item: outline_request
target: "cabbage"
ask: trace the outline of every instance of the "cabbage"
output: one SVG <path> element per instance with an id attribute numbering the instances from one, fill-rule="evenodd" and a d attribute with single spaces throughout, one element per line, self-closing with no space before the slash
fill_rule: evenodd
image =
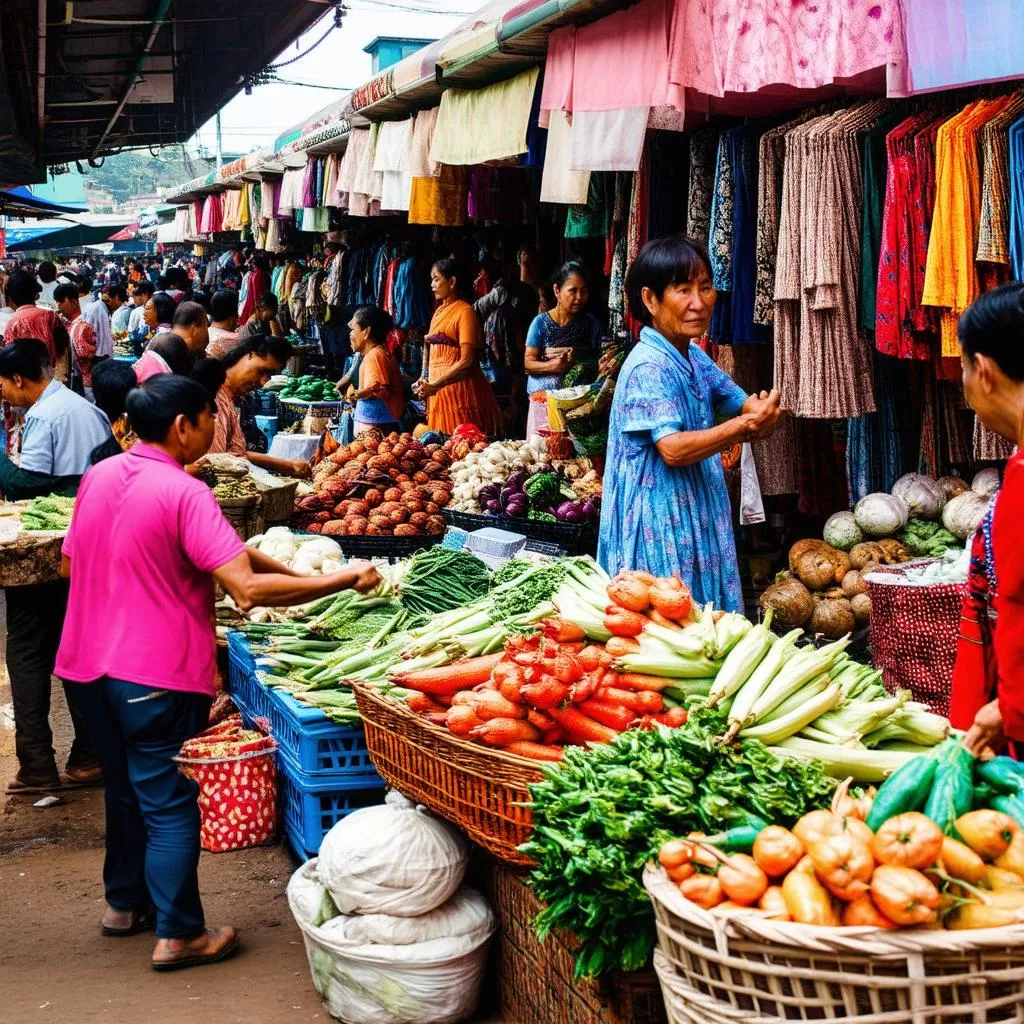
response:
<path id="1" fill-rule="evenodd" d="M 971 490 L 952 499 L 945 507 L 942 514 L 942 525 L 960 541 L 964 542 L 974 534 L 988 510 L 990 500 Z"/>
<path id="2" fill-rule="evenodd" d="M 971 489 L 983 498 L 989 498 L 1000 488 L 1000 480 L 999 471 L 993 467 L 979 471 L 975 476 L 971 485 Z"/>
<path id="3" fill-rule="evenodd" d="M 825 542 L 842 551 L 848 551 L 857 544 L 863 542 L 863 534 L 852 513 L 847 511 L 834 514 L 826 521 L 823 532 L 823 538 Z"/>
<path id="4" fill-rule="evenodd" d="M 884 492 L 878 492 L 868 495 L 857 503 L 853 511 L 856 524 L 867 536 L 884 537 L 893 535 L 907 524 L 909 517 L 908 506 L 900 499 Z"/>
<path id="5" fill-rule="evenodd" d="M 947 502 L 951 499 L 965 492 L 969 488 L 968 483 L 958 476 L 951 475 L 939 478 L 938 483 L 943 488 Z"/>
<path id="6" fill-rule="evenodd" d="M 908 508 L 911 516 L 923 519 L 934 520 L 938 519 L 946 500 L 943 488 L 931 477 L 917 473 L 908 473 L 899 479 L 892 488 L 892 494 L 904 502 Z"/>

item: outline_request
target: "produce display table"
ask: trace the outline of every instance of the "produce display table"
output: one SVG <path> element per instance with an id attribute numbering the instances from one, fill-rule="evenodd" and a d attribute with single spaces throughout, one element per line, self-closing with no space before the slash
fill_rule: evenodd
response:
<path id="1" fill-rule="evenodd" d="M 65 535 L 64 531 L 27 532 L 23 531 L 7 539 L 0 539 L 0 587 L 16 587 L 60 580 L 61 549 Z"/>

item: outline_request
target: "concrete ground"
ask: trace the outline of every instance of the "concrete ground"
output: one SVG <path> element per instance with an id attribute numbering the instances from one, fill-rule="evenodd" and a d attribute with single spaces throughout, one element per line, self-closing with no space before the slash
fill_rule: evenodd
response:
<path id="1" fill-rule="evenodd" d="M 163 975 L 152 972 L 149 963 L 154 939 L 150 933 L 119 940 L 100 936 L 99 921 L 102 910 L 103 811 L 101 790 L 69 790 L 56 807 L 34 808 L 29 797 L 7 798 L 0 793 L 0 1021 L 12 1024 L 192 1024 L 202 1020 L 218 1024 L 301 1024 L 331 1021 L 313 989 L 301 936 L 287 905 L 284 887 L 297 865 L 285 845 L 201 857 L 200 880 L 207 917 L 212 924 L 231 923 L 241 930 L 243 948 L 239 955 L 221 964 Z M 0 781 L 4 786 L 16 769 L 10 693 L 0 649 Z M 62 767 L 70 744 L 70 722 L 60 687 L 54 685 L 52 714 L 58 763 Z"/>

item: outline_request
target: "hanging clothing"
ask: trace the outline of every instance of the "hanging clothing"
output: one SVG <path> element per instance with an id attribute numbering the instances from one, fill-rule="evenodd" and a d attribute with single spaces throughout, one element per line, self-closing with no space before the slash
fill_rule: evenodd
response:
<path id="1" fill-rule="evenodd" d="M 684 356 L 657 331 L 644 326 L 639 341 L 621 368 L 612 406 L 597 560 L 613 575 L 623 568 L 645 570 L 661 577 L 677 573 L 690 588 L 696 603 L 712 602 L 717 609 L 741 611 L 742 597 L 729 500 L 721 458 L 716 455 L 683 468 L 670 468 L 656 448 L 657 442 L 677 432 L 710 429 L 720 416 L 733 417 L 739 413 L 748 396 L 693 344 Z"/>
<path id="2" fill-rule="evenodd" d="M 440 165 L 440 173 L 438 177 L 413 178 L 408 219 L 410 224 L 427 224 L 450 227 L 460 227 L 466 224 L 468 195 L 468 172 L 466 167 L 458 166 Z"/>
<path id="3" fill-rule="evenodd" d="M 494 437 L 501 431 L 502 418 L 493 390 L 483 374 L 477 361 L 464 379 L 443 387 L 427 400 L 428 428 L 450 434 L 461 424 L 472 423 L 487 436 Z M 462 300 L 453 300 L 440 305 L 434 313 L 425 341 L 429 346 L 428 380 L 435 381 L 460 360 L 462 343 L 475 343 L 478 357 L 481 340 L 479 319 L 470 304 Z"/>
<path id="4" fill-rule="evenodd" d="M 278 216 L 289 216 L 294 210 L 303 208 L 303 189 L 306 173 L 305 168 L 290 168 L 285 171 L 282 178 L 280 192 L 278 200 Z"/>
<path id="5" fill-rule="evenodd" d="M 279 200 L 281 179 L 277 178 L 264 177 L 261 181 L 262 187 L 261 193 L 260 216 L 262 220 L 270 221 L 277 217 L 279 212 Z"/>
<path id="6" fill-rule="evenodd" d="M 223 212 L 222 202 L 220 194 L 212 194 L 206 197 L 203 205 L 201 221 L 199 225 L 199 231 L 205 234 L 222 232 Z"/>
<path id="7" fill-rule="evenodd" d="M 982 292 L 975 261 L 981 210 L 981 177 L 978 159 L 978 137 L 983 126 L 1004 110 L 1011 100 L 1008 96 L 991 100 L 977 100 L 945 123 L 938 131 L 936 146 L 936 198 L 926 267 L 923 304 L 941 308 L 941 350 L 943 356 L 957 357 L 961 353 L 956 332 L 959 316 Z"/>
<path id="8" fill-rule="evenodd" d="M 401 261 L 396 270 L 393 291 L 394 311 L 393 315 L 396 326 L 403 329 L 427 326 L 431 321 L 433 298 L 430 292 L 425 273 L 421 272 L 413 258 L 409 257 Z"/>
<path id="9" fill-rule="evenodd" d="M 646 136 L 650 107 L 631 107 L 606 111 L 574 111 L 570 166 L 573 171 L 634 171 L 638 168 Z"/>
<path id="10" fill-rule="evenodd" d="M 552 110 L 568 111 L 572 109 L 573 68 L 575 57 L 576 27 L 571 25 L 549 33 L 540 101 L 540 108 L 542 112 L 542 122 L 545 127 L 549 124 L 547 115 Z"/>
<path id="11" fill-rule="evenodd" d="M 795 3 L 788 0 L 680 0 L 674 6 L 669 55 L 669 75 L 671 83 L 721 98 L 726 92 L 753 93 L 771 85 L 788 85 L 810 90 L 903 60 L 904 48 L 900 1 Z"/>
<path id="12" fill-rule="evenodd" d="M 742 128 L 735 128 L 723 133 L 719 138 L 714 170 L 710 212 L 709 254 L 714 287 L 719 291 L 728 291 L 731 286 L 733 239 L 733 203 L 734 181 L 731 159 L 732 153 L 731 138 L 742 133 Z"/>
<path id="13" fill-rule="evenodd" d="M 596 172 L 591 175 L 587 204 L 580 206 L 569 206 L 564 235 L 567 238 L 606 237 L 610 230 L 614 202 L 615 184 L 615 175 L 610 173 Z"/>
<path id="14" fill-rule="evenodd" d="M 716 177 L 715 170 L 721 127 L 707 126 L 696 130 L 690 135 L 690 150 L 686 232 L 687 236 L 696 239 L 707 248 L 709 243 L 712 199 Z"/>
<path id="15" fill-rule="evenodd" d="M 1018 93 L 1002 112 L 986 124 L 981 130 L 981 143 L 983 159 L 982 199 L 976 260 L 1002 264 L 1010 264 L 1009 229 L 1010 184 L 1009 179 L 1009 129 L 1024 113 L 1024 94 Z"/>
<path id="16" fill-rule="evenodd" d="M 542 172 L 540 202 L 584 205 L 587 201 L 590 176 L 590 171 L 577 171 L 572 169 L 573 124 L 571 115 L 560 111 L 553 111 L 550 120 L 545 161 Z"/>
<path id="17" fill-rule="evenodd" d="M 417 112 L 413 120 L 409 156 L 409 170 L 412 177 L 436 177 L 439 173 L 438 165 L 429 158 L 430 149 L 439 111 L 439 107 Z"/>
<path id="18" fill-rule="evenodd" d="M 534 67 L 502 82 L 470 90 L 451 88 L 443 93 L 428 157 L 432 162 L 453 165 L 470 165 L 514 157 L 527 152 L 527 132 L 531 108 L 540 70 Z"/>
<path id="19" fill-rule="evenodd" d="M 380 124 L 376 123 L 370 126 L 366 143 L 359 155 L 359 161 L 355 169 L 355 178 L 352 185 L 352 193 L 364 195 L 371 201 L 380 198 L 383 184 L 383 174 L 374 171 L 374 163 L 377 143 L 380 131 Z"/>
<path id="20" fill-rule="evenodd" d="M 383 173 L 382 184 L 381 209 L 391 211 L 408 211 L 410 202 L 411 176 L 409 169 L 409 152 L 411 143 L 412 119 L 402 121 L 384 122 L 381 126 L 373 166 L 374 171 Z"/>

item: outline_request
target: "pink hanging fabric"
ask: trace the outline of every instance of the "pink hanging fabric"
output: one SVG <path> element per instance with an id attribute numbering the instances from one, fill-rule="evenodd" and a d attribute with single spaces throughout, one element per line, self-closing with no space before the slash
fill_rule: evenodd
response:
<path id="1" fill-rule="evenodd" d="M 576 27 L 570 26 L 553 31 L 549 37 L 540 107 L 541 111 L 562 110 L 571 111 L 574 60 L 575 56 Z"/>
<path id="2" fill-rule="evenodd" d="M 222 201 L 219 194 L 212 194 L 206 198 L 203 207 L 200 228 L 201 233 L 213 233 L 222 231 L 223 215 Z"/>
<path id="3" fill-rule="evenodd" d="M 785 84 L 801 88 L 815 88 L 883 66 L 902 63 L 906 58 L 899 0 L 681 0 L 675 4 L 669 51 L 670 80 L 673 84 L 720 97 L 727 92 L 753 93 L 767 86 Z"/>

